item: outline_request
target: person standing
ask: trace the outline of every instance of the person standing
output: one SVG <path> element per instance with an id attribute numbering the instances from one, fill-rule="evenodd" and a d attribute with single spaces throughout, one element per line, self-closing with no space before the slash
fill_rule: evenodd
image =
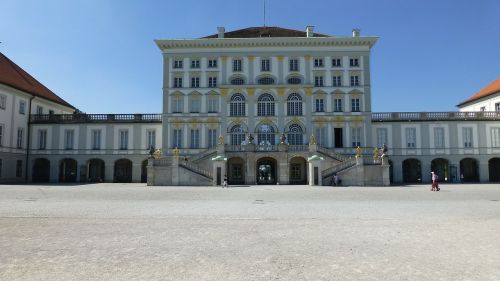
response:
<path id="1" fill-rule="evenodd" d="M 431 191 L 438 191 L 440 190 L 438 184 L 438 178 L 437 174 L 432 171 L 431 172 L 432 186 Z"/>

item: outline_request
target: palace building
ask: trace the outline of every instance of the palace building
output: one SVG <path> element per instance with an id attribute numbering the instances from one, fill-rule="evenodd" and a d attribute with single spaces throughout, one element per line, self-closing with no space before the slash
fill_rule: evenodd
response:
<path id="1" fill-rule="evenodd" d="M 42 85 L 2 54 L 0 64 L 0 182 L 30 181 L 37 182 L 146 182 L 150 185 L 221 185 L 226 177 L 229 184 L 296 184 L 329 185 L 337 174 L 345 185 L 387 185 L 391 183 L 417 183 L 430 181 L 430 172 L 435 171 L 443 182 L 500 182 L 500 87 L 499 79 L 459 105 L 460 112 L 401 112 L 373 113 L 371 108 L 370 55 L 378 37 L 363 35 L 355 28 L 350 36 L 332 36 L 315 32 L 311 25 L 303 31 L 274 27 L 254 27 L 228 32 L 222 27 L 217 28 L 217 33 L 202 38 L 154 40 L 162 53 L 163 67 L 163 114 L 83 114 Z"/>

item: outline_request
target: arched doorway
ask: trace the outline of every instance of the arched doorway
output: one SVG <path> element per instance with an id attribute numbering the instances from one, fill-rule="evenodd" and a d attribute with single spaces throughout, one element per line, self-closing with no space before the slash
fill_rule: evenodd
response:
<path id="1" fill-rule="evenodd" d="M 494 157 L 496 158 L 492 158 L 488 161 L 489 171 L 489 181 L 492 182 L 500 182 L 500 158 Z"/>
<path id="2" fill-rule="evenodd" d="M 257 161 L 256 178 L 257 184 L 276 184 L 277 182 L 277 163 L 275 159 L 268 157 L 264 157 L 266 158 L 262 158 Z"/>
<path id="3" fill-rule="evenodd" d="M 87 169 L 88 181 L 91 182 L 104 182 L 105 178 L 105 164 L 103 160 L 99 159 L 90 159 L 87 163 Z"/>
<path id="4" fill-rule="evenodd" d="M 421 182 L 422 179 L 421 174 L 421 164 L 420 160 L 416 159 L 407 159 L 403 161 L 403 182 L 408 183 L 414 183 Z"/>
<path id="5" fill-rule="evenodd" d="M 115 162 L 114 169 L 114 182 L 127 183 L 132 182 L 132 161 L 131 161 L 127 159 L 120 159 Z"/>
<path id="6" fill-rule="evenodd" d="M 238 157 L 233 157 L 228 160 L 227 165 L 227 170 L 228 174 L 226 175 L 228 180 L 228 184 L 244 184 L 245 182 L 245 162 L 242 158 Z"/>
<path id="7" fill-rule="evenodd" d="M 66 158 L 61 160 L 60 164 L 59 175 L 59 181 L 62 182 L 76 182 L 77 176 L 77 161 L 73 159 L 69 158 Z"/>
<path id="8" fill-rule="evenodd" d="M 147 171 L 148 159 L 146 159 L 142 161 L 141 166 L 141 183 L 146 183 L 147 181 Z"/>
<path id="9" fill-rule="evenodd" d="M 438 180 L 441 182 L 450 180 L 449 165 L 449 163 L 447 159 L 441 158 L 436 158 L 431 161 L 431 171 L 435 171 L 433 172 L 438 175 Z M 430 180 L 431 175 L 428 175 L 428 176 Z"/>
<path id="10" fill-rule="evenodd" d="M 32 182 L 38 183 L 43 182 L 49 182 L 50 178 L 50 161 L 47 159 L 43 158 L 39 158 L 34 161 L 32 172 Z"/>
<path id="11" fill-rule="evenodd" d="M 306 184 L 307 182 L 307 170 L 306 161 L 304 158 L 300 157 L 294 157 L 290 159 L 289 168 L 289 184 Z"/>
<path id="12" fill-rule="evenodd" d="M 466 182 L 478 182 L 479 180 L 479 176 L 478 163 L 476 159 L 470 158 L 465 158 L 460 161 L 460 169 L 461 177 L 463 174 L 463 181 Z"/>

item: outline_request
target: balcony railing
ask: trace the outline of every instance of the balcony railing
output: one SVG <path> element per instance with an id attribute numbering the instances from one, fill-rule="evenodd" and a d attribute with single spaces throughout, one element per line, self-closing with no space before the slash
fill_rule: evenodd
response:
<path id="1" fill-rule="evenodd" d="M 62 124 L 71 123 L 162 123 L 162 114 L 40 114 L 35 115 L 30 115 L 30 121 L 33 123 L 64 123 Z"/>
<path id="2" fill-rule="evenodd" d="M 372 122 L 394 122 L 417 121 L 476 121 L 481 120 L 485 121 L 492 120 L 500 120 L 500 112 L 492 111 L 494 112 L 394 112 L 376 113 L 372 113 Z"/>

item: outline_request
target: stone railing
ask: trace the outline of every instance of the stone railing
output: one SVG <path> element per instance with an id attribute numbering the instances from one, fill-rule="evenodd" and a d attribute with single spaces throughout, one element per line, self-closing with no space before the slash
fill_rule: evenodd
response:
<path id="1" fill-rule="evenodd" d="M 172 164 L 172 159 L 168 158 L 162 158 L 160 159 L 154 159 L 153 162 L 153 166 L 163 166 L 163 167 L 167 166 L 171 166 Z"/>
<path id="2" fill-rule="evenodd" d="M 459 121 L 496 120 L 500 120 L 500 112 L 493 111 L 495 112 L 396 112 L 376 113 L 372 113 L 371 117 L 373 122 L 393 122 L 416 121 Z"/>
<path id="3" fill-rule="evenodd" d="M 330 168 L 326 169 L 321 172 L 323 178 L 329 177 L 330 176 L 341 171 L 356 165 L 356 159 L 354 158 L 350 158 Z"/>
<path id="4" fill-rule="evenodd" d="M 317 147 L 317 151 L 330 157 L 335 159 L 341 162 L 347 160 L 345 159 L 349 159 L 343 155 L 336 153 L 333 151 L 327 148 L 322 147 L 318 146 Z"/>
<path id="5" fill-rule="evenodd" d="M 288 151 L 291 152 L 299 152 L 308 151 L 309 149 L 309 145 L 289 145 L 288 147 Z"/>
<path id="6" fill-rule="evenodd" d="M 207 170 L 203 169 L 197 165 L 193 163 L 189 162 L 182 162 L 184 163 L 179 163 L 179 166 L 187 169 L 199 174 L 208 178 L 213 179 L 212 172 Z"/>
<path id="7" fill-rule="evenodd" d="M 217 150 L 215 149 L 209 149 L 205 151 L 197 154 L 193 156 L 189 159 L 190 161 L 195 163 L 217 152 Z"/>
<path id="8" fill-rule="evenodd" d="M 62 124 L 71 123 L 162 123 L 162 114 L 86 114 L 82 113 L 80 114 L 41 114 L 30 115 L 30 119 L 31 123 L 39 124 L 48 123 L 64 123 Z"/>

